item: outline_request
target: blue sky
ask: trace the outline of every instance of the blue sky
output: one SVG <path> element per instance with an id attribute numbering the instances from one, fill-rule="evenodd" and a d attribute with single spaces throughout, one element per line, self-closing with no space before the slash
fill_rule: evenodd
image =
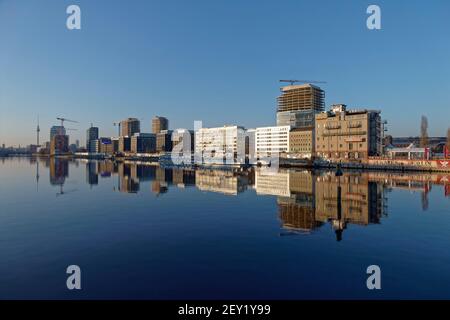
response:
<path id="1" fill-rule="evenodd" d="M 280 85 L 277 80 L 288 78 L 326 80 L 322 87 L 326 92 L 326 104 L 345 103 L 351 107 L 368 107 L 382 110 L 382 117 L 388 120 L 390 133 L 396 136 L 418 135 L 422 113 L 428 116 L 431 135 L 445 135 L 450 122 L 450 1 L 277 1 L 260 0 L 116 1 L 109 0 L 79 1 L 50 0 L 46 1 L 0 0 L 0 144 L 29 144 L 35 141 L 36 116 L 41 115 L 41 140 L 48 140 L 50 126 L 58 123 L 55 117 L 60 116 L 80 121 L 66 126 L 80 129 L 75 133 L 70 131 L 72 143 L 75 139 L 85 140 L 85 131 L 91 123 L 100 127 L 100 135 L 108 136 L 116 134 L 113 122 L 130 116 L 140 118 L 142 131 L 149 131 L 152 115 L 162 115 L 169 118 L 171 128 L 193 128 L 193 120 L 203 120 L 205 126 L 235 124 L 252 127 L 274 124 L 276 103 Z M 378 4 L 382 11 L 382 30 L 371 31 L 366 28 L 366 9 L 369 4 Z M 82 29 L 70 31 L 66 27 L 66 7 L 71 4 L 79 4 L 82 14 Z"/>

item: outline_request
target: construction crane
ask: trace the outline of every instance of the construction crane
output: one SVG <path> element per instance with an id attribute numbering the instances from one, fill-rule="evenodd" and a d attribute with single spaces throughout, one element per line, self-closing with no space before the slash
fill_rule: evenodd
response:
<path id="1" fill-rule="evenodd" d="M 56 119 L 61 121 L 61 125 L 63 128 L 64 124 L 64 121 L 75 123 L 78 123 L 78 121 L 76 121 L 60 117 L 57 117 Z"/>
<path id="2" fill-rule="evenodd" d="M 290 79 L 286 80 L 279 80 L 279 82 L 287 82 L 291 84 L 292 85 L 294 85 L 294 83 L 304 83 L 319 84 L 323 84 L 327 83 L 324 81 L 320 81 L 306 80 L 297 80 Z"/>

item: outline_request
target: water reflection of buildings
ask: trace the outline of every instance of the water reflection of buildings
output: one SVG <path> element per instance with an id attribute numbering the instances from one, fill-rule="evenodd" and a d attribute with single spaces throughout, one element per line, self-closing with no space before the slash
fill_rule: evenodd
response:
<path id="1" fill-rule="evenodd" d="M 341 177 L 336 177 L 332 174 L 315 174 L 310 171 L 299 171 L 288 170 L 277 173 L 265 173 L 259 170 L 256 174 L 256 189 L 258 194 L 277 195 L 278 212 L 283 228 L 290 231 L 305 232 L 311 232 L 329 221 L 336 232 L 337 240 L 341 240 L 343 230 L 350 224 L 367 225 L 371 223 L 379 223 L 385 207 L 384 202 L 383 186 L 374 182 L 369 182 L 367 174 L 347 174 Z"/>
<path id="2" fill-rule="evenodd" d="M 225 194 L 230 195 L 236 195 L 246 190 L 249 183 L 249 175 L 241 172 L 235 172 L 231 170 L 219 170 L 204 169 L 200 170 L 196 170 L 195 174 L 195 178 L 196 186 L 199 190 L 205 191 L 216 192 Z"/>
<path id="3" fill-rule="evenodd" d="M 354 224 L 366 226 L 371 223 L 379 223 L 384 211 L 384 201 L 383 186 L 374 182 L 369 182 L 367 174 L 346 174 L 340 177 L 336 177 L 332 174 L 328 174 L 317 177 L 315 185 L 316 207 L 316 218 L 320 221 L 326 222 L 330 221 L 336 233 L 337 240 L 341 240 L 343 230 L 347 228 L 347 224 Z"/>
<path id="4" fill-rule="evenodd" d="M 119 191 L 127 193 L 136 193 L 140 191 L 140 183 L 148 181 L 151 182 L 151 191 L 156 194 L 162 194 L 167 192 L 169 188 L 169 185 L 174 185 L 181 188 L 188 186 L 195 185 L 195 174 L 194 170 L 185 170 L 177 168 L 165 168 L 153 165 L 130 163 L 119 163 L 117 172 L 119 177 L 118 186 Z"/>
<path id="5" fill-rule="evenodd" d="M 67 176 L 68 178 L 69 172 L 69 164 L 67 160 L 63 159 L 55 158 L 51 158 L 49 163 L 50 183 L 52 185 L 63 185 L 65 182 Z"/>
<path id="6" fill-rule="evenodd" d="M 98 178 L 97 163 L 92 161 L 90 161 L 86 163 L 86 180 L 88 184 L 92 187 L 94 185 L 98 185 Z"/>
<path id="7" fill-rule="evenodd" d="M 403 174 L 380 172 L 346 173 L 339 178 L 332 173 L 295 170 L 280 170 L 276 172 L 261 169 L 237 170 L 166 168 L 155 165 L 131 162 L 91 161 L 74 161 L 75 165 L 85 162 L 86 174 L 86 182 L 91 186 L 99 184 L 99 178 L 113 178 L 114 189 L 124 193 L 151 192 L 160 195 L 169 192 L 171 187 L 184 188 L 195 186 L 201 191 L 212 192 L 235 196 L 253 187 L 258 196 L 270 195 L 276 197 L 278 216 L 284 231 L 280 234 L 311 233 L 326 224 L 330 225 L 336 233 L 337 240 L 341 240 L 344 230 L 350 225 L 366 226 L 372 224 L 378 224 L 387 213 L 387 191 L 394 189 L 403 189 L 411 191 L 420 191 L 422 196 L 422 206 L 425 211 L 428 205 L 428 196 L 433 184 L 444 185 L 445 196 L 450 196 L 450 175 L 434 174 Z M 61 186 L 60 194 L 64 194 L 63 186 L 69 173 L 69 161 L 61 158 L 44 159 L 45 166 L 49 168 L 51 185 Z M 40 160 L 36 164 L 36 181 L 39 181 L 38 165 Z M 143 188 L 140 184 L 148 182 L 148 187 Z M 33 165 L 36 160 L 30 160 Z"/>
<path id="8" fill-rule="evenodd" d="M 315 214 L 315 202 L 314 191 L 315 182 L 312 173 L 308 171 L 288 171 L 288 185 L 290 193 L 289 197 L 277 197 L 278 211 L 279 218 L 282 222 L 282 226 L 287 230 L 308 233 L 322 225 L 322 222 L 317 221 Z"/>

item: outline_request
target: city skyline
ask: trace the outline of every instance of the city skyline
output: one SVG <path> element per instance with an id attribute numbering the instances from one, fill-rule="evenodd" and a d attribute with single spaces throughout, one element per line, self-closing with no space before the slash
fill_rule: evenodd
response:
<path id="1" fill-rule="evenodd" d="M 388 134 L 395 136 L 418 136 L 420 132 L 420 116 L 425 115 L 429 118 L 429 136 L 445 136 L 450 116 L 450 82 L 447 76 L 450 72 L 450 44 L 445 39 L 450 23 L 446 17 L 450 4 L 446 2 L 400 4 L 379 1 L 383 16 L 382 30 L 369 31 L 365 25 L 367 3 L 334 3 L 326 0 L 320 4 L 287 2 L 282 6 L 274 2 L 221 4 L 201 1 L 189 4 L 181 3 L 173 4 L 138 2 L 124 12 L 118 3 L 76 1 L 83 13 L 82 30 L 70 31 L 65 28 L 67 2 L 50 1 L 45 3 L 3 1 L 0 5 L 0 35 L 6 47 L 0 53 L 0 88 L 0 142 L 8 146 L 27 145 L 36 142 L 37 115 L 40 119 L 41 142 L 47 141 L 50 127 L 59 123 L 55 118 L 63 116 L 79 121 L 76 132 L 70 132 L 70 142 L 85 141 L 85 131 L 92 123 L 100 129 L 100 136 L 117 136 L 117 129 L 113 123 L 131 116 L 141 120 L 142 132 L 151 132 L 151 117 L 159 114 L 169 118 L 171 128 L 192 128 L 195 120 L 202 120 L 206 128 L 232 124 L 251 128 L 276 125 L 276 98 L 280 93 L 278 79 L 301 78 L 327 81 L 321 87 L 325 92 L 325 110 L 335 103 L 345 103 L 351 107 L 380 109 L 388 124 Z M 286 39 L 300 40 L 286 43 Z"/>

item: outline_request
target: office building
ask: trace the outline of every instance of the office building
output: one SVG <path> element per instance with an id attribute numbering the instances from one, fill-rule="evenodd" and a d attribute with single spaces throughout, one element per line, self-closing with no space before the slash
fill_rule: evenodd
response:
<path id="1" fill-rule="evenodd" d="M 138 119 L 134 118 L 128 118 L 125 120 L 121 121 L 120 126 L 121 124 L 121 136 L 127 137 L 131 137 L 132 136 L 136 133 L 140 133 L 140 122 Z"/>
<path id="2" fill-rule="evenodd" d="M 87 129 L 86 136 L 86 147 L 87 151 L 93 153 L 97 152 L 96 148 L 95 143 L 94 141 L 98 139 L 99 135 L 99 131 L 98 127 L 91 126 L 91 127 Z"/>
<path id="3" fill-rule="evenodd" d="M 377 156 L 381 155 L 382 145 L 382 129 L 380 111 L 370 110 L 347 110 L 345 105 L 333 105 L 331 111 L 321 113 L 316 116 L 315 139 L 315 153 L 317 157 L 335 160 L 362 160 L 366 159 L 370 156 Z"/>
<path id="4" fill-rule="evenodd" d="M 300 128 L 292 129 L 289 134 L 289 151 L 290 157 L 295 158 L 311 158 L 314 153 L 314 144 L 315 142 L 314 137 L 315 129 L 307 126 L 306 128 Z"/>
<path id="5" fill-rule="evenodd" d="M 272 127 L 262 127 L 256 128 L 255 139 L 256 156 L 258 160 L 267 157 L 277 157 L 284 153 L 289 152 L 289 136 L 290 126 L 274 126 Z"/>
<path id="6" fill-rule="evenodd" d="M 167 118 L 163 117 L 155 116 L 152 120 L 152 133 L 157 134 L 164 130 L 168 130 L 169 128 L 169 122 Z"/>
<path id="7" fill-rule="evenodd" d="M 172 139 L 171 134 L 172 136 L 172 131 L 170 130 L 163 130 L 157 133 L 156 134 L 156 152 L 168 152 L 172 151 Z"/>
<path id="8" fill-rule="evenodd" d="M 54 136 L 58 135 L 65 136 L 66 134 L 66 130 L 64 126 L 52 126 L 50 130 L 50 142 Z"/>
<path id="9" fill-rule="evenodd" d="M 134 153 L 155 153 L 156 151 L 156 135 L 152 133 L 135 133 L 131 138 L 131 152 Z"/>
<path id="10" fill-rule="evenodd" d="M 200 163 L 231 164 L 241 164 L 245 163 L 245 128 L 238 126 L 222 126 L 224 127 L 206 128 L 200 128 L 195 133 L 195 155 Z"/>

